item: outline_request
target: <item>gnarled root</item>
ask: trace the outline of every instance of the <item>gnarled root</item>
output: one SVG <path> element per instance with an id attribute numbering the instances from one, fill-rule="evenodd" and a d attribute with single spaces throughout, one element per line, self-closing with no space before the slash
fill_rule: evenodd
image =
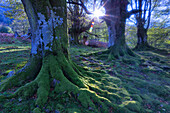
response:
<path id="1" fill-rule="evenodd" d="M 109 108 L 113 108 L 114 112 L 115 111 L 119 108 L 115 104 L 117 101 L 114 100 L 121 100 L 122 98 L 115 94 L 109 92 L 105 90 L 105 87 L 101 88 L 96 88 L 95 85 L 100 86 L 104 86 L 102 85 L 105 81 L 105 80 L 102 79 L 102 76 L 105 76 L 105 78 L 109 78 L 109 75 L 102 75 L 98 73 L 92 72 L 88 72 L 84 70 L 80 67 L 73 63 L 65 57 L 61 56 L 56 56 L 52 54 L 50 54 L 44 57 L 41 69 L 34 80 L 28 83 L 27 83 L 16 90 L 15 93 L 7 97 L 3 96 L 0 96 L 0 100 L 8 98 L 18 97 L 23 98 L 27 98 L 31 97 L 35 94 L 37 94 L 37 96 L 35 104 L 37 106 L 34 110 L 34 112 L 41 112 L 41 110 L 44 106 L 48 99 L 51 95 L 55 96 L 64 92 L 66 92 L 70 93 L 74 95 L 75 101 L 78 100 L 82 106 L 95 112 L 99 112 L 102 111 L 103 113 L 107 113 L 109 112 Z M 119 81 L 121 80 L 115 79 L 111 80 L 110 78 L 111 82 L 106 80 L 107 83 L 108 81 L 108 86 L 113 85 L 112 82 L 115 81 Z M 112 90 L 121 92 L 119 88 L 118 90 L 110 89 Z M 9 81 L 5 81 L 7 82 L 11 82 L 9 78 Z"/>
<path id="2" fill-rule="evenodd" d="M 9 88 L 11 88 L 17 86 L 21 86 L 26 83 L 34 79 L 35 79 L 35 78 L 39 72 L 41 68 L 42 63 L 40 62 L 42 62 L 41 58 L 39 58 L 35 56 L 36 57 L 31 58 L 25 66 L 14 75 L 16 76 L 13 76 L 8 79 L 4 81 L 3 82 L 0 87 L 0 91 L 4 91 L 8 89 Z"/>

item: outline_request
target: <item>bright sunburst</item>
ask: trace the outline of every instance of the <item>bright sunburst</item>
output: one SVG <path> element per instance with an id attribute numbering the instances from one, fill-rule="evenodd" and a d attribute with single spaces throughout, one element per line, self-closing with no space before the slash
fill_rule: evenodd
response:
<path id="1" fill-rule="evenodd" d="M 101 17 L 105 15 L 105 11 L 104 7 L 100 7 L 99 10 L 97 7 L 94 12 L 93 10 L 91 17 L 93 18 L 97 18 L 99 21 L 99 17 Z"/>
<path id="2" fill-rule="evenodd" d="M 99 18 L 100 16 L 104 16 L 106 14 L 99 9 L 95 10 L 93 13 L 93 17 L 95 17 Z"/>

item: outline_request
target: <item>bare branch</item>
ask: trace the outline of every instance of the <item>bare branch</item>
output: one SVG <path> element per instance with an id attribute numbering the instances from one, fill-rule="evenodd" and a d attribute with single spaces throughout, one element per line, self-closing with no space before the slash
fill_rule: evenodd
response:
<path id="1" fill-rule="evenodd" d="M 128 18 L 132 15 L 143 11 L 141 10 L 134 10 L 136 9 L 132 10 L 129 12 L 128 12 L 126 17 Z"/>
<path id="2" fill-rule="evenodd" d="M 91 14 L 93 13 L 89 11 L 86 7 L 82 1 L 82 0 L 79 1 L 82 3 L 78 3 L 73 1 L 70 2 L 70 1 L 66 3 L 72 4 L 79 5 L 84 9 L 87 14 Z"/>
<path id="3" fill-rule="evenodd" d="M 89 29 L 90 29 L 91 25 L 91 23 L 95 20 L 93 19 L 92 19 L 87 26 L 83 27 L 80 29 L 80 33 L 81 33 Z"/>
<path id="4" fill-rule="evenodd" d="M 95 35 L 93 36 L 100 38 L 98 37 L 102 35 L 100 35 L 94 34 L 89 32 L 86 30 L 85 32 L 91 35 Z"/>

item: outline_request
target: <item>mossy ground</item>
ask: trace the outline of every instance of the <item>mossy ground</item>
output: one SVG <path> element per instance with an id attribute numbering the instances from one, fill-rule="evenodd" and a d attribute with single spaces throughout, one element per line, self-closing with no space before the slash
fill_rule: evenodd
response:
<path id="1" fill-rule="evenodd" d="M 160 55 L 156 53 L 149 51 L 141 51 L 137 53 L 143 58 L 142 62 L 133 63 L 137 61 L 125 60 L 116 60 L 108 61 L 103 57 L 94 56 L 90 56 L 86 57 L 80 54 L 87 54 L 92 52 L 96 52 L 103 49 L 97 48 L 93 48 L 85 46 L 70 46 L 71 57 L 77 64 L 85 68 L 94 72 L 98 72 L 103 73 L 103 76 L 85 76 L 86 78 L 85 82 L 90 86 L 88 90 L 95 91 L 98 96 L 103 97 L 107 97 L 117 108 L 112 107 L 108 107 L 108 111 L 112 113 L 115 109 L 118 113 L 123 113 L 127 112 L 132 113 L 144 113 L 148 112 L 155 113 L 168 113 L 170 110 L 169 103 L 170 105 L 170 99 L 169 95 L 170 89 L 170 79 L 169 72 L 170 60 L 168 59 L 168 55 Z M 66 91 L 53 95 L 53 93 L 50 94 L 47 101 L 42 110 L 42 111 L 47 113 L 52 112 L 59 113 L 75 113 L 73 112 L 82 113 L 87 113 L 101 112 L 103 106 L 96 102 L 94 98 L 90 98 L 96 107 L 95 109 L 86 103 L 80 103 L 79 96 L 83 96 L 87 90 L 84 91 L 76 95 L 71 92 Z M 2 49 L 16 48 L 18 46 L 5 45 L 0 48 L 1 63 L 0 70 L 2 70 L 0 77 L 0 82 L 6 78 L 6 74 L 9 70 L 18 69 L 17 67 L 18 65 L 20 69 L 24 65 L 28 58 L 29 48 L 25 51 L 12 52 L 4 53 Z M 36 94 L 30 98 L 17 98 L 7 99 L 0 102 L 0 112 L 27 112 L 36 111 L 35 107 L 35 101 L 37 96 Z M 12 88 L 0 94 L 7 95 L 13 92 L 18 88 Z M 9 63 L 4 64 L 5 61 L 9 61 Z M 89 93 L 89 95 L 93 95 L 93 93 Z M 54 91 L 51 88 L 50 91 Z"/>

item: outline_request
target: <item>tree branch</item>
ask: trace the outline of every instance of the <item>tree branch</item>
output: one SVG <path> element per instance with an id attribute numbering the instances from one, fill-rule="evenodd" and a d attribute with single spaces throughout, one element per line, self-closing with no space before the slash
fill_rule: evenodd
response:
<path id="1" fill-rule="evenodd" d="M 87 33 L 91 35 L 95 35 L 93 36 L 100 38 L 98 37 L 102 35 L 100 35 L 94 34 L 87 31 L 84 31 Z"/>
<path id="2" fill-rule="evenodd" d="M 89 29 L 90 29 L 91 25 L 91 23 L 95 20 L 93 19 L 92 19 L 87 26 L 83 27 L 80 29 L 80 33 L 81 33 Z"/>
<path id="3" fill-rule="evenodd" d="M 148 17 L 148 21 L 147 25 L 146 30 L 149 28 L 151 15 L 151 8 L 152 4 L 151 0 L 149 0 L 149 4 L 150 4 Z"/>
<path id="4" fill-rule="evenodd" d="M 126 17 L 128 18 L 132 15 L 143 11 L 141 10 L 134 10 L 136 9 L 132 10 L 129 12 L 128 12 Z"/>
<path id="5" fill-rule="evenodd" d="M 87 14 L 91 14 L 93 13 L 89 11 L 86 7 L 82 1 L 82 0 L 79 1 L 82 3 L 78 3 L 73 1 L 70 2 L 70 1 L 66 3 L 72 4 L 79 5 L 84 9 Z"/>

